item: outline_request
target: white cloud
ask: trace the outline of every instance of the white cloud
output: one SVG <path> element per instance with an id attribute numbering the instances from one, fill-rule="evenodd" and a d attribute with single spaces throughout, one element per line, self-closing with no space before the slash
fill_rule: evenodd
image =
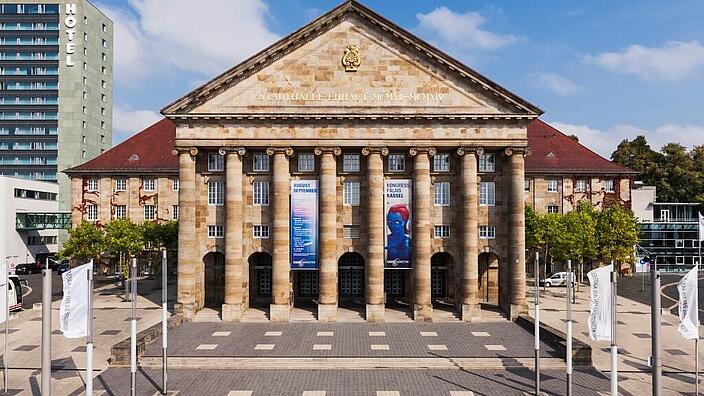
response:
<path id="1" fill-rule="evenodd" d="M 130 9 L 100 6 L 115 23 L 115 79 L 126 81 L 174 70 L 193 72 L 209 77 L 225 70 L 272 43 L 279 37 L 266 26 L 267 7 L 263 0 L 209 0 L 206 5 L 187 0 L 129 0 Z"/>
<path id="2" fill-rule="evenodd" d="M 419 21 L 418 31 L 428 36 L 432 40 L 437 40 L 444 44 L 464 48 L 497 49 L 518 42 L 521 38 L 508 34 L 500 34 L 481 29 L 486 20 L 483 16 L 476 12 L 457 13 L 445 7 L 441 6 L 426 14 L 419 13 L 415 15 Z"/>
<path id="3" fill-rule="evenodd" d="M 613 72 L 632 74 L 647 80 L 677 80 L 685 78 L 704 68 L 704 46 L 697 41 L 685 42 L 670 41 L 661 47 L 647 47 L 640 45 L 632 45 L 620 52 L 606 52 L 595 55 L 588 55 L 584 57 L 588 62 L 593 63 Z"/>
<path id="4" fill-rule="evenodd" d="M 549 122 L 552 126 L 564 133 L 569 135 L 573 134 L 579 137 L 580 143 L 598 153 L 606 158 L 610 158 L 620 142 L 625 139 L 631 140 L 640 135 L 645 136 L 652 149 L 659 151 L 666 143 L 676 142 L 690 148 L 695 145 L 704 145 L 704 126 L 688 124 L 667 124 L 656 128 L 652 130 L 648 130 L 627 124 L 619 124 L 604 130 L 597 129 L 584 125 L 580 125 L 558 122 Z"/>
<path id="5" fill-rule="evenodd" d="M 529 76 L 535 85 L 542 88 L 545 88 L 559 95 L 564 96 L 574 93 L 580 90 L 581 86 L 562 75 L 550 73 L 534 73 Z"/>
<path id="6" fill-rule="evenodd" d="M 156 112 L 149 110 L 128 110 L 118 106 L 114 106 L 113 111 L 113 143 L 116 144 L 139 132 L 163 118 L 161 115 Z"/>

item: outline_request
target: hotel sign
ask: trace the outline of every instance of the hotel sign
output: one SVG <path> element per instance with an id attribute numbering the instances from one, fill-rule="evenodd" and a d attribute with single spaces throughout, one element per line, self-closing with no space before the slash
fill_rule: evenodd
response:
<path id="1" fill-rule="evenodd" d="M 298 92 L 276 93 L 256 93 L 256 99 L 261 102 L 319 102 L 323 103 L 328 102 L 351 102 L 368 103 L 391 102 L 441 102 L 445 96 L 441 93 L 414 93 L 394 92 L 390 91 L 386 92 L 362 93 L 329 91 L 317 92 L 312 92 L 300 91 Z"/>
<path id="2" fill-rule="evenodd" d="M 76 3 L 67 3 L 65 6 L 65 12 L 66 16 L 64 20 L 64 24 L 66 28 L 67 39 L 66 44 L 66 55 L 65 60 L 66 66 L 70 67 L 75 66 L 71 55 L 75 53 L 76 43 L 74 42 L 76 30 L 75 28 L 77 24 L 76 13 L 77 15 L 77 7 Z"/>

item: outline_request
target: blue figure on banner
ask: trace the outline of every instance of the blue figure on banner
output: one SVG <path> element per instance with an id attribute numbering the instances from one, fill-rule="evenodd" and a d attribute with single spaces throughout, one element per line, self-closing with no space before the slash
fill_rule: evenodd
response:
<path id="1" fill-rule="evenodd" d="M 411 249 L 411 237 L 408 235 L 409 231 L 407 226 L 410 215 L 410 212 L 406 204 L 395 204 L 390 207 L 386 215 L 387 226 L 390 232 L 387 236 L 387 261 L 394 266 L 401 264 L 406 264 L 410 263 Z"/>

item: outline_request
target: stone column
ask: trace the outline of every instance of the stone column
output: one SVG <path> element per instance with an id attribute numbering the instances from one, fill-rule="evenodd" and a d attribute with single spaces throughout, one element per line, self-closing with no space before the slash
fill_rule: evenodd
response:
<path id="1" fill-rule="evenodd" d="M 523 147 L 508 148 L 504 151 L 509 158 L 508 171 L 509 188 L 510 192 L 508 210 L 509 238 L 508 254 L 509 260 L 507 265 L 509 290 L 508 313 L 512 321 L 519 315 L 528 311 L 526 300 L 525 244 L 524 191 L 524 157 L 527 153 L 527 148 Z"/>
<path id="2" fill-rule="evenodd" d="M 225 235 L 225 299 L 222 309 L 222 321 L 227 322 L 239 322 L 243 313 L 241 307 L 242 302 L 243 266 L 243 188 L 242 158 L 246 152 L 244 148 L 224 147 L 219 150 L 220 154 L 225 156 L 226 166 L 226 212 Z"/>
<path id="3" fill-rule="evenodd" d="M 337 249 L 337 208 L 336 157 L 342 153 L 339 147 L 320 147 L 315 149 L 315 154 L 321 156 L 319 201 L 320 205 L 320 265 L 319 274 L 320 278 L 318 314 L 318 320 L 322 322 L 335 322 L 337 318 L 338 298 L 338 269 L 336 257 Z"/>
<path id="4" fill-rule="evenodd" d="M 179 204 L 178 253 L 178 264 L 177 303 L 175 307 L 176 313 L 192 319 L 196 311 L 196 283 L 195 274 L 196 270 L 195 259 L 196 240 L 195 229 L 195 198 L 196 156 L 198 152 L 196 147 L 175 148 L 171 153 L 179 156 L 179 182 L 180 180 L 178 199 Z"/>
<path id="5" fill-rule="evenodd" d="M 431 198 L 430 157 L 436 154 L 435 148 L 410 148 L 410 154 L 415 157 L 414 162 L 413 183 L 412 188 L 413 192 L 412 211 L 412 258 L 414 285 L 413 318 L 417 321 L 432 321 L 431 278 Z"/>
<path id="6" fill-rule="evenodd" d="M 273 198 L 272 202 L 273 220 L 273 269 L 272 302 L 270 306 L 270 321 L 288 321 L 290 312 L 290 247 L 289 242 L 290 232 L 289 228 L 290 206 L 290 183 L 289 158 L 293 153 L 293 148 L 274 147 L 266 149 L 267 154 L 273 157 Z"/>
<path id="7" fill-rule="evenodd" d="M 361 151 L 367 158 L 367 209 L 368 213 L 367 224 L 368 250 L 366 268 L 366 310 L 365 317 L 368 322 L 384 322 L 384 316 L 384 231 L 385 227 L 384 212 L 384 177 L 382 156 L 388 155 L 388 149 L 384 147 L 366 147 Z"/>
<path id="8" fill-rule="evenodd" d="M 462 222 L 461 257 L 460 309 L 462 321 L 471 321 L 480 319 L 480 313 L 478 297 L 478 204 L 478 190 L 477 157 L 483 153 L 482 148 L 468 147 L 457 148 L 457 153 L 461 156 L 462 200 L 463 206 L 461 212 Z"/>

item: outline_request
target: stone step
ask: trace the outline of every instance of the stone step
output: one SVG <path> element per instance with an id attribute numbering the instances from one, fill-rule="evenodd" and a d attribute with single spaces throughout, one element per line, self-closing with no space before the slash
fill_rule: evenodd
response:
<path id="1" fill-rule="evenodd" d="M 428 358 L 423 357 L 411 358 L 404 358 L 314 357 L 281 357 L 277 358 L 257 357 L 168 357 L 169 368 L 176 369 L 278 369 L 282 367 L 289 369 L 451 369 L 474 370 L 479 369 L 534 368 L 534 357 L 516 358 L 492 358 L 488 357 L 470 358 L 444 358 L 440 357 Z M 565 368 L 563 358 L 541 358 L 540 363 L 542 369 L 561 369 Z M 161 357 L 141 357 L 139 363 L 142 367 L 151 368 L 160 368 L 162 363 Z"/>
<path id="2" fill-rule="evenodd" d="M 213 309 L 206 308 L 197 312 L 193 319 L 193 322 L 221 322 L 221 316 L 220 312 Z"/>

